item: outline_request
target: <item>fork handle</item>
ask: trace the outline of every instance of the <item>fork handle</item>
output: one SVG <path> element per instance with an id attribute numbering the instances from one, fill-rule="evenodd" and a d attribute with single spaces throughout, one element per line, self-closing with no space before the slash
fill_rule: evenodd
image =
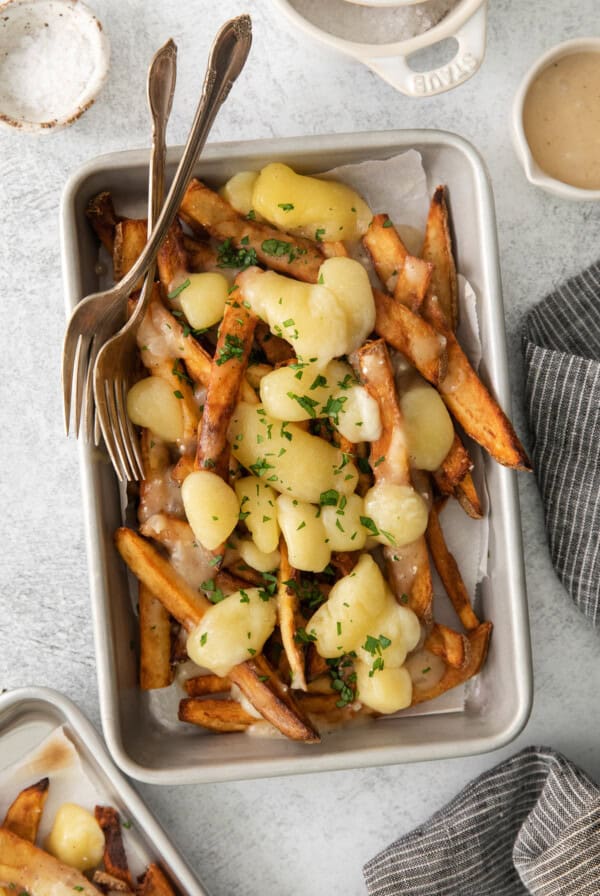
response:
<path id="1" fill-rule="evenodd" d="M 198 157 L 205 143 L 215 117 L 246 62 L 252 39 L 251 18 L 245 14 L 227 22 L 219 31 L 211 48 L 202 92 L 184 151 L 160 215 L 145 247 L 135 264 L 115 288 L 121 296 L 129 295 L 138 279 L 145 274 L 155 260 L 160 246 L 179 209 Z"/>

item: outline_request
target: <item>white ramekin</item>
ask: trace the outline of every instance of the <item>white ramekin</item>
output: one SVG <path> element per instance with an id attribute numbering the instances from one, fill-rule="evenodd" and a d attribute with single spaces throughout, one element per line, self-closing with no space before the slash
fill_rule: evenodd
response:
<path id="1" fill-rule="evenodd" d="M 512 110 L 512 131 L 513 141 L 517 155 L 523 166 L 526 177 L 533 184 L 548 192 L 566 199 L 581 201 L 600 200 L 600 190 L 584 189 L 570 185 L 552 177 L 544 172 L 533 158 L 526 138 L 523 123 L 523 112 L 525 99 L 530 87 L 537 75 L 551 63 L 558 59 L 576 52 L 598 52 L 600 61 L 600 37 L 577 38 L 566 41 L 552 48 L 536 61 L 522 80 L 515 97 Z"/>
<path id="2" fill-rule="evenodd" d="M 109 41 L 100 22 L 88 7 L 80 0 L 0 0 L 0 51 L 4 57 L 13 57 L 13 72 L 3 76 L 0 64 L 0 124 L 22 132 L 43 134 L 70 125 L 92 105 L 107 77 L 110 53 Z M 57 61 L 58 67 L 53 71 L 54 79 L 45 79 L 40 73 L 49 54 Z"/>
<path id="3" fill-rule="evenodd" d="M 472 76 L 480 67 L 485 53 L 487 0 L 460 0 L 436 26 L 421 34 L 406 40 L 383 44 L 371 44 L 355 42 L 338 37 L 318 27 L 302 16 L 288 0 L 273 0 L 296 29 L 364 63 L 395 88 L 408 96 L 418 97 L 433 96 L 454 88 Z M 409 67 L 408 58 L 417 51 L 452 37 L 458 42 L 456 54 L 451 61 L 436 69 L 418 73 Z M 395 1 L 394 6 L 408 5 Z"/>

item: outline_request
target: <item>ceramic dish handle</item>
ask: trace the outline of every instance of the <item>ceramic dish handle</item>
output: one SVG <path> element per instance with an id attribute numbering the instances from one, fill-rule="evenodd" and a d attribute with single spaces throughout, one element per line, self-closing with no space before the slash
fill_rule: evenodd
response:
<path id="1" fill-rule="evenodd" d="M 417 72 L 410 68 L 407 56 L 385 57 L 362 57 L 362 61 L 396 89 L 409 96 L 419 97 L 440 94 L 464 82 L 474 74 L 482 63 L 486 44 L 486 5 L 485 1 L 476 11 L 459 29 L 453 36 L 458 42 L 457 52 L 451 61 L 436 69 L 425 72 Z"/>

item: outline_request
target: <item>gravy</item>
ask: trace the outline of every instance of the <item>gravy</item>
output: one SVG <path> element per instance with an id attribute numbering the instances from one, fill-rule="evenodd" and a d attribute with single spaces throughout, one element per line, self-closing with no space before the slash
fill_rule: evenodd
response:
<path id="1" fill-rule="evenodd" d="M 586 51 L 575 53 L 559 58 L 542 71 L 533 82 L 526 96 L 523 111 L 524 130 L 533 157 L 541 169 L 553 178 L 583 189 L 600 189 L 600 52 Z"/>

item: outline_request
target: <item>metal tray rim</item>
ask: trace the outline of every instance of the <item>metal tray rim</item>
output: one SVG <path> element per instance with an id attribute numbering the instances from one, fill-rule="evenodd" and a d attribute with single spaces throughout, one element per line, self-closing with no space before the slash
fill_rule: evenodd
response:
<path id="1" fill-rule="evenodd" d="M 93 753 L 94 759 L 102 771 L 113 783 L 121 799 L 136 820 L 136 827 L 143 832 L 156 850 L 156 857 L 175 875 L 191 896 L 208 896 L 188 865 L 178 852 L 148 807 L 115 765 L 108 754 L 102 738 L 82 711 L 68 698 L 58 691 L 44 687 L 29 686 L 12 690 L 0 695 L 0 725 L 5 714 L 13 708 L 24 707 L 31 703 L 41 704 L 58 712 L 71 729 L 75 738 L 75 747 L 78 740 Z"/>
<path id="2" fill-rule="evenodd" d="M 95 644 L 98 666 L 99 694 L 103 731 L 110 753 L 121 769 L 133 778 L 155 784 L 206 783 L 450 758 L 484 753 L 504 746 L 516 738 L 528 721 L 533 699 L 533 680 L 519 502 L 515 472 L 499 468 L 500 485 L 514 525 L 507 532 L 508 549 L 514 561 L 510 571 L 512 593 L 519 596 L 512 608 L 515 618 L 513 637 L 516 682 L 515 709 L 510 722 L 490 734 L 416 746 L 368 747 L 317 757 L 306 756 L 275 759 L 258 759 L 207 768 L 197 764 L 168 769 L 156 769 L 137 762 L 125 751 L 116 711 L 117 697 L 114 670 L 108 661 L 106 646 L 110 631 L 107 610 L 97 588 L 102 562 L 96 536 L 100 497 L 93 489 L 90 449 L 80 442 L 79 450 Z M 464 138 L 448 131 L 432 129 L 408 129 L 214 143 L 206 146 L 203 161 L 224 157 L 242 160 L 253 152 L 286 153 L 308 151 L 361 150 L 443 144 L 453 147 L 462 153 L 472 168 L 483 222 L 482 257 L 493 296 L 487 310 L 494 333 L 494 355 L 489 364 L 496 394 L 505 408 L 510 412 L 510 389 L 506 356 L 506 339 L 493 196 L 485 163 L 477 150 Z M 78 191 L 88 178 L 100 169 L 115 170 L 147 163 L 149 150 L 137 149 L 99 155 L 83 164 L 70 177 L 65 186 L 61 204 L 61 248 L 67 317 L 80 297 L 77 293 L 79 261 L 75 252 L 77 226 L 72 210 Z M 170 149 L 167 162 L 179 159 L 181 146 Z"/>

